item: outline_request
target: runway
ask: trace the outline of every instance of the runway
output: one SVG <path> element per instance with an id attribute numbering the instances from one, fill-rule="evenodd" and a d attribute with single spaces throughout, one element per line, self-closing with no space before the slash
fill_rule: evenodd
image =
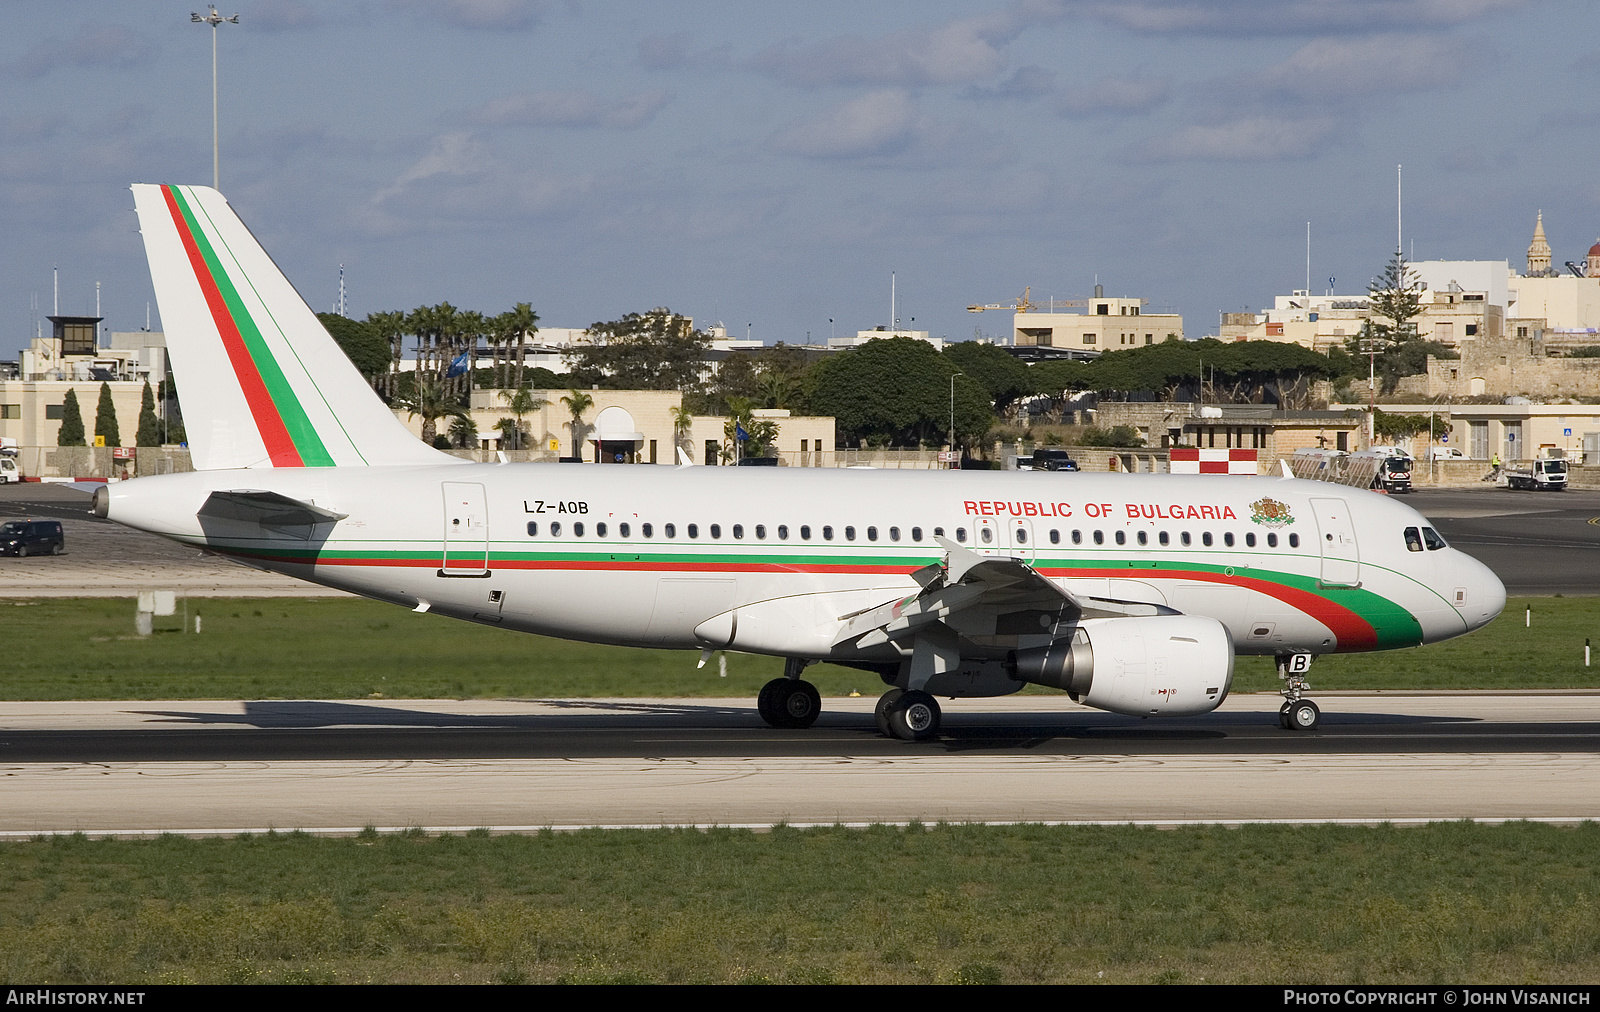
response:
<path id="1" fill-rule="evenodd" d="M 1600 818 L 1600 694 L 1403 696 L 1323 695 L 1324 724 L 1310 735 L 1277 728 L 1275 696 L 1238 696 L 1205 718 L 1161 723 L 1096 713 L 1054 696 L 952 702 L 941 740 L 913 746 L 874 734 L 869 699 L 829 700 L 826 718 L 807 732 L 764 728 L 745 700 L 406 701 L 265 703 L 0 703 L 0 836 L 76 831 L 136 836 L 165 831 L 220 835 L 270 829 L 349 834 L 366 826 L 458 831 L 480 827 L 504 831 L 592 826 L 851 824 L 878 822 L 1129 822 L 1163 825 L 1257 821 L 1409 822 L 1447 819 L 1575 821 Z"/>

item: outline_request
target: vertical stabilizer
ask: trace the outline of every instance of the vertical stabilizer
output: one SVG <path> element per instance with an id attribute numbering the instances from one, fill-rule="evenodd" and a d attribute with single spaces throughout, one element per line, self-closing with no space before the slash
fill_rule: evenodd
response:
<path id="1" fill-rule="evenodd" d="M 455 459 L 421 443 L 383 404 L 220 193 L 209 187 L 139 184 L 132 186 L 170 358 L 177 378 L 186 431 L 196 468 L 351 466 L 442 463 Z"/>

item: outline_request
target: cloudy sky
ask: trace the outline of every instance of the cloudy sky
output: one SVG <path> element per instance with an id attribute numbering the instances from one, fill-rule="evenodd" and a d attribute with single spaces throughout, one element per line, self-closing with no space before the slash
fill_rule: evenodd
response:
<path id="1" fill-rule="evenodd" d="M 799 342 L 888 323 L 890 272 L 897 272 L 901 323 L 958 340 L 1008 329 L 1008 313 L 966 314 L 967 303 L 1086 296 L 1094 285 L 1184 314 L 1191 337 L 1215 330 L 1218 311 L 1258 307 L 1305 283 L 1305 223 L 1312 222 L 1314 290 L 1362 291 L 1395 246 L 1395 164 L 1405 164 L 1405 243 L 1418 259 L 1507 259 L 1520 266 L 1539 208 L 1558 261 L 1580 258 L 1600 232 L 1600 5 L 1588 0 L 1023 0 L 1013 3 L 664 3 L 510 0 L 239 0 L 240 23 L 220 28 L 222 189 L 315 309 L 331 309 L 345 264 L 350 316 L 446 301 L 492 314 L 529 300 L 548 326 L 579 326 L 660 305 L 762 340 Z M 190 6 L 149 2 L 11 2 L 0 12 L 0 355 L 9 356 L 32 335 L 31 298 L 50 313 L 51 265 L 60 265 L 63 313 L 92 312 L 97 279 L 110 329 L 143 327 L 150 286 L 127 183 L 210 181 L 210 28 L 189 22 Z"/>

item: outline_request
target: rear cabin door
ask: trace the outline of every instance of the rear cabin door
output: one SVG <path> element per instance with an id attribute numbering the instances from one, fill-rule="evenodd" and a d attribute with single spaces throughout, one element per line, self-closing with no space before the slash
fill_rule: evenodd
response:
<path id="1" fill-rule="evenodd" d="M 1322 554 L 1321 583 L 1330 586 L 1358 586 L 1360 581 L 1358 547 L 1347 501 L 1339 498 L 1312 498 L 1311 503 L 1316 517 Z"/>
<path id="2" fill-rule="evenodd" d="M 487 576 L 488 532 L 486 501 L 484 486 L 477 483 L 443 482 L 444 515 L 443 564 L 440 573 L 445 576 Z"/>

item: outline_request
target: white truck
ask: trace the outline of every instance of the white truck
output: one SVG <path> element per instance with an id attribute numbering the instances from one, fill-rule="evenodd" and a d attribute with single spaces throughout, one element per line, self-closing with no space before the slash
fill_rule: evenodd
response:
<path id="1" fill-rule="evenodd" d="M 21 482 L 21 475 L 16 458 L 9 456 L 0 456 L 0 484 Z"/>
<path id="2" fill-rule="evenodd" d="M 1568 461 L 1559 456 L 1542 456 L 1531 461 L 1511 463 L 1501 467 L 1496 478 L 1496 484 L 1501 487 L 1517 490 L 1566 490 L 1568 482 Z"/>

